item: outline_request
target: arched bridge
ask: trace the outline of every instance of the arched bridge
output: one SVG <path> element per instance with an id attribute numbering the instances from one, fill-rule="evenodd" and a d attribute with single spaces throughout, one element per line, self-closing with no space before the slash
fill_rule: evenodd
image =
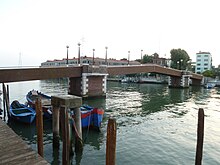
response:
<path id="1" fill-rule="evenodd" d="M 144 73 L 156 73 L 165 75 L 170 76 L 174 76 L 181 77 L 183 72 L 187 72 L 171 68 L 165 67 L 159 65 L 153 64 L 146 64 L 144 65 L 126 66 L 108 66 L 107 69 L 107 73 L 110 75 L 122 75 L 127 74 Z M 192 79 L 202 80 L 204 76 L 190 72 L 187 73 L 190 74 Z"/>
<path id="2" fill-rule="evenodd" d="M 147 65 L 115 66 L 94 66 L 90 65 L 74 66 L 63 67 L 37 68 L 20 68 L 0 69 L 0 83 L 15 82 L 21 81 L 40 80 L 69 77 L 69 93 L 72 94 L 86 97 L 89 96 L 98 96 L 106 94 L 107 79 L 107 75 L 120 75 L 140 73 L 146 73 L 148 72 L 161 74 L 165 75 L 170 76 L 169 87 L 189 87 L 189 79 L 192 79 L 192 84 L 196 85 L 200 85 L 203 78 L 201 75 L 189 72 L 182 71 L 153 64 L 145 64 Z"/>

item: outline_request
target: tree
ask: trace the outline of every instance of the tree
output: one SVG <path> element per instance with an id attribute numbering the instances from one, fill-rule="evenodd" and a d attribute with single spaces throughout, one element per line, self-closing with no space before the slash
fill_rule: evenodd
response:
<path id="1" fill-rule="evenodd" d="M 219 80 L 220 78 L 220 66 L 216 67 L 218 68 L 213 68 L 214 73 L 217 79 Z"/>
<path id="2" fill-rule="evenodd" d="M 171 68 L 179 69 L 181 70 L 185 70 L 187 68 L 188 64 L 188 63 L 190 60 L 190 58 L 188 54 L 185 50 L 178 48 L 180 49 L 173 49 L 170 51 L 171 55 Z"/>
<path id="3" fill-rule="evenodd" d="M 201 74 L 205 77 L 208 77 L 215 78 L 216 76 L 214 71 L 212 70 L 207 70 L 205 71 Z"/>
<path id="4" fill-rule="evenodd" d="M 153 63 L 153 56 L 150 56 L 145 54 L 143 57 L 142 62 L 143 64 L 148 63 Z"/>

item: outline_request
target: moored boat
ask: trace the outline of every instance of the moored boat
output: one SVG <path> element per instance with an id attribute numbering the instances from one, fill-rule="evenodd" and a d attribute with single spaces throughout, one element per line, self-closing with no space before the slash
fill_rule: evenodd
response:
<path id="1" fill-rule="evenodd" d="M 81 122 L 82 128 L 88 127 L 90 126 L 98 129 L 101 127 L 101 123 L 103 118 L 104 110 L 102 109 L 92 107 L 88 105 L 83 105 L 80 107 L 81 113 Z M 51 100 L 51 96 L 49 96 L 38 91 L 34 90 L 33 90 L 29 92 L 28 93 L 26 96 L 27 102 L 28 100 L 28 105 L 29 105 L 34 108 L 35 108 L 35 103 L 37 96 L 40 96 L 41 98 L 43 111 L 46 118 L 52 118 L 52 111 Z M 72 114 L 73 119 L 74 118 L 74 114 Z"/>
<path id="2" fill-rule="evenodd" d="M 10 118 L 11 118 L 15 120 L 20 122 L 25 123 L 31 124 L 34 120 L 36 116 L 36 112 L 30 107 L 27 106 L 23 104 L 21 104 L 16 100 L 12 102 L 10 106 L 9 112 Z"/>
<path id="3" fill-rule="evenodd" d="M 94 108 L 90 106 L 86 105 L 82 105 L 80 108 L 81 112 L 81 118 L 82 128 L 90 127 L 90 126 L 95 128 L 100 129 L 102 120 L 103 119 L 104 111 L 103 109 Z M 74 119 L 74 114 L 72 116 Z"/>
<path id="4" fill-rule="evenodd" d="M 28 100 L 28 105 L 34 109 L 35 109 L 35 106 L 36 98 L 39 97 L 41 98 L 42 108 L 44 117 L 48 119 L 52 119 L 52 114 L 51 101 L 51 97 L 47 95 L 35 90 L 31 90 L 31 92 L 30 90 L 26 96 L 27 102 Z"/>
<path id="5" fill-rule="evenodd" d="M 209 89 L 211 89 L 215 87 L 215 84 L 212 83 L 208 83 L 204 85 L 204 88 Z"/>

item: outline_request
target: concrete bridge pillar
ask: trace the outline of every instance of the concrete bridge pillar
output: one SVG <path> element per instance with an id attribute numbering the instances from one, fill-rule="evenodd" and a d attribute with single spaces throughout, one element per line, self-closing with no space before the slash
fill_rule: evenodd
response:
<path id="1" fill-rule="evenodd" d="M 191 76 L 188 72 L 184 71 L 183 70 L 182 75 L 181 77 L 174 77 L 170 76 L 169 79 L 168 83 L 169 87 L 180 88 L 188 88 L 190 85 L 190 78 Z"/>
<path id="2" fill-rule="evenodd" d="M 169 76 L 168 82 L 168 86 L 173 88 L 177 88 L 180 87 L 181 81 L 181 77 L 179 77 Z"/>
<path id="3" fill-rule="evenodd" d="M 204 84 L 204 81 L 203 80 L 193 79 L 192 80 L 192 85 L 195 86 L 200 86 Z"/>
<path id="4" fill-rule="evenodd" d="M 106 96 L 107 77 L 107 70 L 106 66 L 97 66 L 83 65 L 82 68 L 82 73 L 81 77 L 77 78 L 69 78 L 69 89 L 68 93 L 74 95 L 85 97 L 99 97 Z"/>

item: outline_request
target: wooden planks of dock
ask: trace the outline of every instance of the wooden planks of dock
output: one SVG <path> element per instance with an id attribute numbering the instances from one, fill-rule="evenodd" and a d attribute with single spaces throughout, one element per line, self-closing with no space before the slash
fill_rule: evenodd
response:
<path id="1" fill-rule="evenodd" d="M 45 159 L 40 156 L 37 152 L 32 150 L 30 146 L 29 146 L 5 123 L 0 119 L 0 165 L 3 164 L 7 164 L 14 165 L 12 164 L 19 165 L 17 164 L 27 165 L 31 165 L 29 164 L 36 165 L 42 165 L 49 164 Z"/>

